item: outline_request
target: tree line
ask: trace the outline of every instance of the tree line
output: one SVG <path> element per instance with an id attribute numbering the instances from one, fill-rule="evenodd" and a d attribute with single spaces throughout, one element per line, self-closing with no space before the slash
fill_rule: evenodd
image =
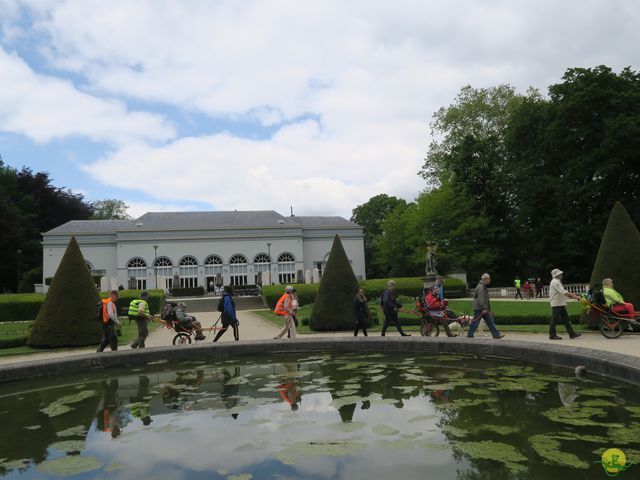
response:
<path id="1" fill-rule="evenodd" d="M 104 219 L 121 219 L 128 218 L 126 204 L 119 200 L 111 199 L 89 202 L 84 199 L 83 195 L 74 193 L 67 189 L 54 186 L 49 174 L 45 172 L 34 172 L 26 166 L 19 170 L 6 165 L 0 157 L 0 236 L 0 291 L 25 292 L 33 291 L 33 284 L 42 282 L 42 259 L 41 233 L 52 229 L 71 220 Z"/>
<path id="2" fill-rule="evenodd" d="M 452 104 L 435 111 L 431 125 L 432 137 L 420 175 L 425 179 L 425 188 L 412 203 L 382 193 L 353 209 L 352 220 L 364 226 L 367 275 L 372 277 L 421 275 L 424 271 L 425 243 L 433 240 L 438 246 L 439 270 L 445 272 L 462 267 L 473 281 L 484 271 L 489 271 L 501 284 L 511 284 L 515 275 L 547 278 L 551 268 L 558 267 L 566 271 L 566 281 L 588 282 L 608 215 L 616 200 L 620 200 L 636 223 L 640 217 L 640 74 L 628 67 L 617 73 L 605 65 L 592 68 L 571 68 L 566 71 L 560 83 L 549 86 L 547 96 L 532 88 L 522 94 L 508 84 L 485 88 L 462 87 Z"/>

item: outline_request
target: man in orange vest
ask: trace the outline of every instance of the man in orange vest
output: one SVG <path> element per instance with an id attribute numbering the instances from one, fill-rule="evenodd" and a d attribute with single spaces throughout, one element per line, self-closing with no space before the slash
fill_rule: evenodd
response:
<path id="1" fill-rule="evenodd" d="M 275 306 L 274 313 L 283 317 L 284 324 L 283 328 L 274 339 L 280 339 L 288 332 L 290 332 L 292 340 L 296 338 L 296 330 L 292 315 L 293 313 L 293 300 L 292 296 L 293 288 L 292 286 L 287 286 L 284 293 Z"/>
<path id="2" fill-rule="evenodd" d="M 108 299 L 102 299 L 102 323 L 103 335 L 99 346 L 97 352 L 103 352 L 107 345 L 110 345 L 112 351 L 116 351 L 118 346 L 116 327 L 121 324 L 118 319 L 116 303 L 118 298 L 118 294 L 117 290 L 112 290 Z"/>

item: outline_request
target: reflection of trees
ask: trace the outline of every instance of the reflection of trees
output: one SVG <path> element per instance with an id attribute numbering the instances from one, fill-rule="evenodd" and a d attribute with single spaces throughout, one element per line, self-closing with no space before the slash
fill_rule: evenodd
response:
<path id="1" fill-rule="evenodd" d="M 55 433 L 69 428 L 83 426 L 86 432 L 89 428 L 99 403 L 100 396 L 91 397 L 70 405 L 73 410 L 52 418 L 40 411 L 61 397 L 68 396 L 71 390 L 67 387 L 57 387 L 25 393 L 4 396 L 0 397 L 0 412 L 8 412 L 0 416 L 0 457 L 13 461 L 21 459 L 28 459 L 36 463 L 40 463 L 46 459 L 48 446 L 63 439 L 58 437 Z M 10 472 L 0 465 L 0 475 L 5 475 Z M 73 437 L 85 439 L 87 433 L 82 433 Z M 88 385 L 83 388 L 88 390 L 96 387 Z M 38 426 L 41 428 L 29 429 L 24 427 Z"/>

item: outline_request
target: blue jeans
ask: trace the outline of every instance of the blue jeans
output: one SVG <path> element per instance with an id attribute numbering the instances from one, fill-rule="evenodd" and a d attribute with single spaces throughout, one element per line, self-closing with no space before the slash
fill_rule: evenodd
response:
<path id="1" fill-rule="evenodd" d="M 467 335 L 467 337 L 472 338 L 479 324 L 481 319 L 484 319 L 491 332 L 492 336 L 495 338 L 501 335 L 497 328 L 496 329 L 495 321 L 491 312 L 487 312 L 483 314 L 481 310 L 474 310 L 473 320 L 470 324 Z"/>

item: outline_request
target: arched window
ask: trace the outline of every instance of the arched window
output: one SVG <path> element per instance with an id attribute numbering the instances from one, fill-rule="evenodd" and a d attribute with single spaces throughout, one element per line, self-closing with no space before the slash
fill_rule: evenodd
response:
<path id="1" fill-rule="evenodd" d="M 295 266 L 295 257 L 290 253 L 286 252 L 279 255 L 278 260 L 278 277 L 279 283 L 283 284 L 288 283 L 294 283 L 296 271 Z"/>
<path id="2" fill-rule="evenodd" d="M 182 288 L 194 288 L 198 287 L 198 263 L 196 258 L 189 255 L 182 258 L 179 263 L 179 269 L 180 283 Z"/>
<path id="3" fill-rule="evenodd" d="M 168 289 L 172 288 L 173 276 L 173 263 L 171 259 L 165 256 L 157 258 L 154 263 L 155 275 L 159 277 L 165 277 L 165 288 Z"/>
<path id="4" fill-rule="evenodd" d="M 268 254 L 260 253 L 255 256 L 253 261 L 254 265 L 255 279 L 254 283 L 257 285 L 262 283 L 263 278 L 262 273 L 265 272 L 269 272 L 269 267 L 271 263 L 271 260 Z M 265 279 L 264 281 L 270 283 L 270 280 Z"/>
<path id="5" fill-rule="evenodd" d="M 222 258 L 217 255 L 211 255 L 206 258 L 204 263 L 205 267 L 205 276 L 214 276 L 218 273 L 223 273 L 223 263 Z"/>
<path id="6" fill-rule="evenodd" d="M 236 254 L 231 257 L 229 261 L 230 273 L 230 283 L 235 286 L 247 284 L 247 273 L 248 269 L 247 264 L 247 259 L 244 255 Z"/>
<path id="7" fill-rule="evenodd" d="M 141 258 L 137 257 L 130 260 L 127 265 L 127 275 L 129 279 L 134 279 L 135 283 L 135 288 L 141 290 L 146 289 L 147 266 L 146 261 Z"/>

